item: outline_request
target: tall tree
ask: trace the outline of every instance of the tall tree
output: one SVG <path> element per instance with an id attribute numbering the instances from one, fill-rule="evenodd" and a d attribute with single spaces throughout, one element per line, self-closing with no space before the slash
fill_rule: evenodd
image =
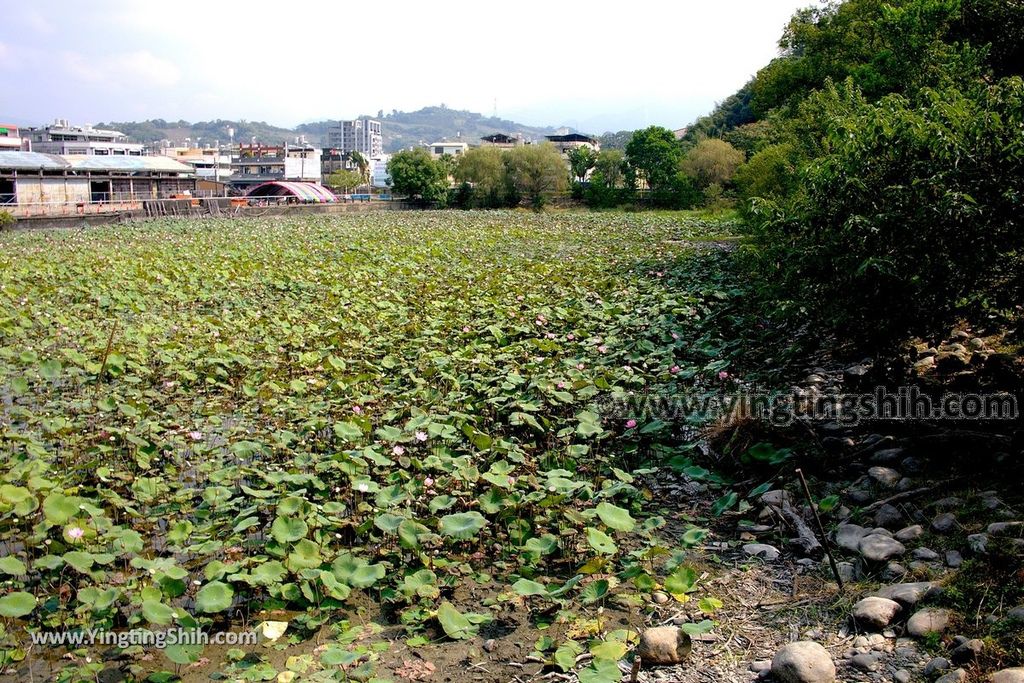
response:
<path id="1" fill-rule="evenodd" d="M 441 165 L 433 159 L 428 151 L 422 147 L 395 153 L 389 161 L 387 167 L 392 180 L 393 189 L 398 194 L 407 196 L 428 204 L 445 204 L 448 186 L 447 176 Z"/>
<path id="2" fill-rule="evenodd" d="M 581 183 L 585 181 L 588 174 L 594 167 L 597 161 L 597 152 L 591 147 L 585 145 L 569 150 L 567 156 L 571 172 L 574 178 Z"/>
<path id="3" fill-rule="evenodd" d="M 566 166 L 559 152 L 549 143 L 537 144 L 513 148 L 505 153 L 505 163 L 510 180 L 518 192 L 528 199 L 535 209 L 540 209 L 551 194 L 564 189 L 567 183 L 567 171 Z"/>

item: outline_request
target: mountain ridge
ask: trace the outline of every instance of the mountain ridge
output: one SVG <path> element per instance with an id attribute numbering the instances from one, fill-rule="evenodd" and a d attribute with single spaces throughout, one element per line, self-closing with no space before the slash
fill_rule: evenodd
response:
<path id="1" fill-rule="evenodd" d="M 413 112 L 393 110 L 388 115 L 381 111 L 375 116 L 368 116 L 382 122 L 385 151 L 392 152 L 415 145 L 428 144 L 443 139 L 461 139 L 475 145 L 482 136 L 500 132 L 512 135 L 521 134 L 526 139 L 539 139 L 554 133 L 558 128 L 551 126 L 531 126 L 500 118 L 466 110 L 451 109 L 443 105 L 429 106 Z M 149 119 L 142 121 L 112 121 L 96 124 L 97 127 L 119 130 L 135 140 L 145 143 L 167 140 L 180 144 L 187 138 L 194 144 L 226 144 L 229 140 L 228 128 L 233 129 L 235 142 L 251 142 L 254 138 L 258 141 L 273 144 L 294 141 L 297 136 L 305 136 L 307 142 L 322 146 L 326 144 L 328 128 L 337 123 L 338 119 L 323 120 L 300 124 L 292 128 L 277 126 L 263 121 L 231 120 L 225 119 L 191 122 L 184 120 Z"/>

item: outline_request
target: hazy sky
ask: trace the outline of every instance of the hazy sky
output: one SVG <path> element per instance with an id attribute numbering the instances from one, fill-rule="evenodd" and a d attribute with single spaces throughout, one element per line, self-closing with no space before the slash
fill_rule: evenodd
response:
<path id="1" fill-rule="evenodd" d="M 567 125 L 593 133 L 657 124 L 681 128 L 733 92 L 777 53 L 777 41 L 790 14 L 815 0 L 676 0 L 667 2 L 545 1 L 492 2 L 455 0 L 368 2 L 263 2 L 112 0 L 73 2 L 6 3 L 0 28 L 0 122 L 31 125 L 62 117 L 78 123 L 155 118 L 172 120 L 245 119 L 290 126 L 303 122 L 441 104 L 500 116 L 535 125 Z"/>

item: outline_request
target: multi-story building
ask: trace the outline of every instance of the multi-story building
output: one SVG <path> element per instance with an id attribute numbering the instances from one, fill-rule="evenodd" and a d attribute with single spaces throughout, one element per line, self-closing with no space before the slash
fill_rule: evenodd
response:
<path id="1" fill-rule="evenodd" d="M 469 146 L 467 143 L 459 141 L 454 142 L 450 141 L 439 141 L 431 144 L 430 147 L 431 155 L 435 158 L 440 158 L 441 156 L 448 155 L 455 157 L 463 154 L 468 150 Z"/>
<path id="2" fill-rule="evenodd" d="M 25 129 L 24 133 L 30 141 L 33 152 L 62 155 L 144 156 L 146 152 L 143 144 L 129 142 L 128 136 L 118 131 L 93 128 L 89 125 L 79 126 L 72 125 L 65 119 L 57 119 L 53 124 L 37 128 L 33 127 Z"/>
<path id="3" fill-rule="evenodd" d="M 232 175 L 228 182 L 236 189 L 245 189 L 261 183 L 273 181 L 308 181 L 320 183 L 321 179 L 321 150 L 308 144 L 265 145 L 260 143 L 239 145 L 238 153 L 231 163 Z"/>
<path id="4" fill-rule="evenodd" d="M 600 144 L 598 140 L 592 137 L 576 133 L 570 133 L 566 134 L 552 135 L 545 136 L 547 140 L 556 147 L 561 154 L 566 155 L 570 150 L 581 147 L 588 147 L 595 151 L 600 151 Z"/>
<path id="5" fill-rule="evenodd" d="M 23 141 L 21 137 L 17 126 L 10 124 L 0 124 L 0 151 L 28 151 L 28 146 L 27 141 Z"/>
<path id="6" fill-rule="evenodd" d="M 344 153 L 358 152 L 369 159 L 380 158 L 383 153 L 383 147 L 382 126 L 380 121 L 367 118 L 362 118 L 348 121 L 339 121 L 337 126 L 333 126 L 328 129 L 328 135 L 327 146 L 339 150 Z"/>
<path id="7" fill-rule="evenodd" d="M 190 147 L 162 147 L 160 153 L 190 166 L 194 169 L 197 179 L 226 182 L 233 173 L 231 152 L 229 148 L 211 147 L 202 148 Z"/>
<path id="8" fill-rule="evenodd" d="M 481 138 L 481 147 L 496 147 L 502 149 L 510 149 L 526 144 L 521 134 L 516 136 L 512 136 L 502 133 L 495 133 Z"/>

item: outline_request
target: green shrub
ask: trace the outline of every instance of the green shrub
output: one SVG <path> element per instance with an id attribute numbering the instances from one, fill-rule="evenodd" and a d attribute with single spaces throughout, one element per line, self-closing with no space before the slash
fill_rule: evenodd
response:
<path id="1" fill-rule="evenodd" d="M 16 222 L 16 218 L 9 212 L 5 210 L 0 210 L 0 230 L 4 230 L 13 227 Z"/>
<path id="2" fill-rule="evenodd" d="M 824 154 L 808 165 L 791 200 L 754 199 L 750 209 L 754 233 L 753 261 L 778 309 L 818 317 L 849 337 L 883 342 L 941 330 L 959 317 L 1017 305 L 1024 295 L 1024 236 L 1019 209 L 1024 193 L 1024 80 L 1012 78 L 965 93 L 953 87 L 922 91 L 915 103 L 901 95 L 890 95 L 870 104 L 849 81 L 839 89 L 830 84 L 814 97 L 822 118 Z"/>

